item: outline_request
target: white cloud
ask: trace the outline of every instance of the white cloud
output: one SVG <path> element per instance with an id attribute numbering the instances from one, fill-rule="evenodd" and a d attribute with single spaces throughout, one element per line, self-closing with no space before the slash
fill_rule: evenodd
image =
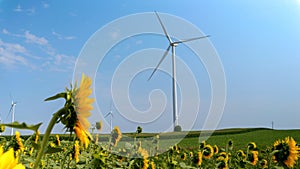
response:
<path id="1" fill-rule="evenodd" d="M 2 29 L 2 33 L 5 34 L 10 34 L 6 29 Z"/>
<path id="2" fill-rule="evenodd" d="M 0 38 L 0 63 L 9 68 L 11 68 L 17 65 L 19 65 L 28 66 L 32 68 L 35 66 L 32 66 L 24 56 L 28 56 L 29 54 L 29 53 L 26 49 L 26 48 L 19 44 L 9 43 L 3 42 Z"/>
<path id="3" fill-rule="evenodd" d="M 18 4 L 18 6 L 12 11 L 19 12 L 23 12 L 23 10 L 20 4 Z"/>
<path id="4" fill-rule="evenodd" d="M 43 37 L 38 37 L 32 34 L 28 31 L 26 31 L 24 35 L 24 36 L 26 40 L 26 42 L 30 43 L 34 43 L 40 45 L 47 45 L 48 43 L 48 41 Z"/>
<path id="5" fill-rule="evenodd" d="M 22 8 L 20 4 L 19 4 L 16 6 L 17 7 L 12 10 L 15 12 L 24 12 L 28 14 L 29 15 L 31 15 L 35 13 L 35 8 L 31 7 L 33 8 L 30 8 L 26 9 Z"/>
<path id="6" fill-rule="evenodd" d="M 58 39 L 63 40 L 72 40 L 77 38 L 74 36 L 64 36 L 58 33 L 53 31 L 52 34 L 53 35 Z"/>
<path id="7" fill-rule="evenodd" d="M 50 6 L 48 3 L 44 2 L 42 2 L 42 7 L 45 8 L 49 8 Z"/>
<path id="8" fill-rule="evenodd" d="M 35 13 L 35 8 L 31 7 L 33 8 L 30 8 L 26 10 L 27 14 L 31 15 Z"/>
<path id="9" fill-rule="evenodd" d="M 25 43 L 24 46 L 17 43 L 9 43 L 3 42 L 0 38 L 0 64 L 4 64 L 7 67 L 12 67 L 22 65 L 27 66 L 33 69 L 52 71 L 67 71 L 72 70 L 75 64 L 76 57 L 64 54 L 57 51 L 49 42 L 46 38 L 38 36 L 29 32 L 30 31 L 25 31 L 24 34 L 15 34 L 4 28 L 2 31 L 3 34 L 21 39 L 23 39 Z M 26 45 L 35 44 L 33 52 L 26 49 Z M 65 39 L 72 39 L 72 37 L 64 37 L 59 34 L 52 32 L 56 36 L 60 36 Z"/>

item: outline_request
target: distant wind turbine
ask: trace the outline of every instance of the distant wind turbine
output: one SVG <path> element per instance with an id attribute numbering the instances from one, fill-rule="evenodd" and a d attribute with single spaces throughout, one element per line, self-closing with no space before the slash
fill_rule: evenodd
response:
<path id="1" fill-rule="evenodd" d="M 174 128 L 178 125 L 178 121 L 177 102 L 177 96 L 176 77 L 176 72 L 175 53 L 175 48 L 178 44 L 196 40 L 209 37 L 209 35 L 205 36 L 198 37 L 187 39 L 177 41 L 173 41 L 170 37 L 165 28 L 157 12 L 155 12 L 161 26 L 166 37 L 168 39 L 169 45 L 162 57 L 158 64 L 148 79 L 148 82 L 152 77 L 154 73 L 155 73 L 162 62 L 166 57 L 169 52 L 170 48 L 172 48 L 172 74 L 173 80 L 172 78 L 173 94 L 173 118 Z"/>
<path id="2" fill-rule="evenodd" d="M 110 117 L 110 130 L 111 132 L 113 127 L 112 122 L 113 117 L 112 110 L 112 102 L 110 105 L 110 109 L 109 113 L 106 114 L 104 118 L 108 117 L 109 115 Z"/>
<path id="3" fill-rule="evenodd" d="M 12 124 L 15 120 L 15 116 L 14 118 L 15 114 L 15 109 L 17 102 L 14 102 L 12 99 L 11 108 L 10 106 L 9 114 L 7 115 L 11 114 L 11 122 Z M 15 134 L 13 133 L 14 131 L 13 130 L 13 126 L 11 129 L 11 135 Z"/>

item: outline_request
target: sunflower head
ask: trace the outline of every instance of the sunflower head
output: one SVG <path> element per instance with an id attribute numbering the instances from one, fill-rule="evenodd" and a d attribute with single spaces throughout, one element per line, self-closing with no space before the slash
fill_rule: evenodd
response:
<path id="1" fill-rule="evenodd" d="M 2 146 L 0 146 L 0 167 L 1 169 L 8 168 L 12 168 L 25 169 L 25 166 L 21 164 L 18 164 L 19 159 L 17 158 L 15 158 L 15 153 L 13 148 L 11 148 L 7 151 L 5 153 Z"/>
<path id="2" fill-rule="evenodd" d="M 4 132 L 5 130 L 5 126 L 4 125 L 0 125 L 0 133 Z"/>
<path id="3" fill-rule="evenodd" d="M 90 112 L 93 108 L 92 104 L 94 101 L 94 99 L 88 97 L 91 95 L 92 91 L 91 87 L 92 81 L 91 79 L 83 74 L 82 77 L 79 87 L 78 88 L 76 83 L 74 87 L 71 85 L 70 89 L 66 88 L 66 91 L 64 92 L 48 98 L 44 100 L 46 101 L 53 100 L 60 98 L 64 98 L 66 102 L 64 106 L 63 111 L 60 112 L 58 121 L 61 121 L 64 125 L 67 131 L 71 132 L 71 134 L 74 130 L 77 136 L 81 141 L 85 140 L 85 145 L 86 143 L 86 139 L 83 139 L 83 136 L 89 137 L 89 139 L 92 139 L 88 131 L 90 124 L 88 120 L 87 119 L 91 114 Z"/>
<path id="4" fill-rule="evenodd" d="M 94 99 L 88 97 L 91 95 L 92 91 L 91 87 L 92 81 L 91 79 L 83 74 L 82 77 L 79 87 L 77 87 L 77 82 L 74 87 L 71 84 L 70 89 L 66 87 L 66 91 L 62 93 L 57 94 L 54 96 L 45 99 L 45 101 L 54 100 L 60 98 L 64 98 L 65 100 L 64 111 L 61 112 L 59 120 L 60 121 L 64 124 L 66 129 L 71 132 L 74 131 L 74 128 L 77 122 L 81 123 L 82 128 L 87 131 L 90 126 L 90 122 L 86 119 L 92 114 L 90 112 L 93 108 L 92 104 L 94 101 Z"/>
<path id="5" fill-rule="evenodd" d="M 229 159 L 229 155 L 225 152 L 220 152 L 222 153 L 219 153 L 217 160 L 228 159 Z"/>
<path id="6" fill-rule="evenodd" d="M 194 162 L 197 166 L 201 166 L 202 162 L 202 159 L 203 155 L 201 151 L 197 151 L 199 152 L 194 156 Z"/>
<path id="7" fill-rule="evenodd" d="M 255 142 L 252 142 L 248 143 L 248 149 L 251 150 L 255 150 L 256 148 L 257 147 Z"/>
<path id="8" fill-rule="evenodd" d="M 203 157 L 206 159 L 210 159 L 214 154 L 214 150 L 212 146 L 208 144 L 204 146 L 203 151 Z"/>
<path id="9" fill-rule="evenodd" d="M 227 144 L 229 150 L 232 150 L 233 148 L 233 141 L 231 140 L 229 140 Z"/>
<path id="10" fill-rule="evenodd" d="M 247 159 L 254 167 L 257 163 L 258 159 L 258 151 L 250 151 L 250 152 Z"/>
<path id="11" fill-rule="evenodd" d="M 205 147 L 206 144 L 206 141 L 205 140 L 201 142 L 200 141 L 199 148 L 202 149 Z"/>
<path id="12" fill-rule="evenodd" d="M 115 126 L 112 132 L 112 144 L 115 146 L 117 146 L 118 143 L 122 137 L 122 134 L 119 128 L 120 127 Z"/>
<path id="13" fill-rule="evenodd" d="M 76 160 L 75 161 L 77 164 L 79 161 L 79 153 L 80 155 L 79 142 L 77 141 L 75 141 L 75 143 L 73 147 L 73 149 L 72 158 Z"/>
<path id="14" fill-rule="evenodd" d="M 242 159 L 246 159 L 246 155 L 243 150 L 238 150 L 237 154 L 237 158 L 238 157 Z"/>
<path id="15" fill-rule="evenodd" d="M 181 158 L 182 160 L 186 160 L 187 155 L 185 154 L 187 153 L 183 153 L 182 155 L 181 153 Z"/>
<path id="16" fill-rule="evenodd" d="M 24 149 L 24 146 L 22 140 L 20 136 L 20 132 L 18 131 L 16 131 L 15 134 L 15 139 L 13 144 L 14 150 L 15 151 L 22 151 L 23 153 Z"/>
<path id="17" fill-rule="evenodd" d="M 100 122 L 96 122 L 96 128 L 97 130 L 101 130 L 102 128 L 102 121 L 98 121 Z"/>
<path id="18" fill-rule="evenodd" d="M 267 160 L 264 159 L 260 161 L 261 168 L 265 169 L 266 168 L 268 167 L 268 163 Z"/>
<path id="19" fill-rule="evenodd" d="M 218 154 L 219 150 L 218 146 L 216 145 L 213 146 L 214 152 L 214 154 Z"/>
<path id="20" fill-rule="evenodd" d="M 228 158 L 220 158 L 220 156 L 217 160 L 217 168 L 220 169 L 228 169 Z"/>
<path id="21" fill-rule="evenodd" d="M 60 140 L 59 135 L 55 134 L 57 135 L 54 137 L 56 137 L 55 144 L 58 146 L 62 145 L 61 144 Z"/>
<path id="22" fill-rule="evenodd" d="M 273 150 L 275 150 L 278 152 L 275 152 L 274 156 L 274 160 L 281 164 L 281 165 L 286 166 L 290 168 L 292 168 L 295 164 L 298 159 L 299 153 L 300 148 L 298 147 L 296 142 L 295 141 L 292 137 L 287 137 L 283 140 L 277 140 L 274 144 Z"/>

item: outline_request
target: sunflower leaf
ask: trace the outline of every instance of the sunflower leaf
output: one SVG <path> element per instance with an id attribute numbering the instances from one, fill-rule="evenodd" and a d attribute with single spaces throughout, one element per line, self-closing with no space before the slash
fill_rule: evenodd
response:
<path id="1" fill-rule="evenodd" d="M 8 127 L 9 127 L 21 129 L 26 129 L 30 130 L 37 131 L 40 126 L 42 123 L 39 123 L 35 125 L 29 125 L 25 123 L 24 122 L 20 124 L 20 123 L 16 121 L 16 122 L 5 124 L 1 124 Z"/>
<path id="2" fill-rule="evenodd" d="M 44 101 L 48 101 L 55 100 L 59 98 L 65 98 L 66 100 L 67 96 L 67 95 L 64 91 L 63 93 L 59 93 L 55 95 L 45 99 Z"/>

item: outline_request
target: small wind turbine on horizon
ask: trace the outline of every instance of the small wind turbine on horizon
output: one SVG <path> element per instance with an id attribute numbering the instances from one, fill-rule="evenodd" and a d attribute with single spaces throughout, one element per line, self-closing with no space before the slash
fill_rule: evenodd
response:
<path id="1" fill-rule="evenodd" d="M 8 116 L 10 113 L 11 115 L 11 122 L 12 124 L 15 120 L 15 109 L 17 102 L 14 102 L 12 98 L 11 106 L 9 112 Z M 11 131 L 11 137 L 14 133 L 14 130 L 12 126 Z"/>
<path id="2" fill-rule="evenodd" d="M 177 96 L 176 77 L 176 72 L 175 53 L 175 47 L 179 45 L 178 44 L 192 41 L 200 39 L 209 37 L 209 35 L 198 37 L 187 39 L 177 41 L 173 41 L 170 37 L 165 28 L 157 12 L 155 12 L 156 15 L 162 28 L 165 35 L 169 43 L 169 45 L 156 67 L 148 79 L 148 82 L 152 77 L 154 73 L 155 73 L 162 62 L 166 57 L 169 52 L 170 48 L 172 48 L 172 77 L 173 97 L 173 118 L 174 128 L 175 130 L 175 126 L 178 126 L 178 121 L 177 102 Z"/>
<path id="3" fill-rule="evenodd" d="M 112 132 L 113 129 L 111 128 L 113 127 L 112 122 L 113 115 L 112 112 L 112 102 L 110 105 L 110 109 L 109 113 L 108 113 L 103 117 L 105 118 L 109 116 L 110 116 L 110 131 Z"/>

